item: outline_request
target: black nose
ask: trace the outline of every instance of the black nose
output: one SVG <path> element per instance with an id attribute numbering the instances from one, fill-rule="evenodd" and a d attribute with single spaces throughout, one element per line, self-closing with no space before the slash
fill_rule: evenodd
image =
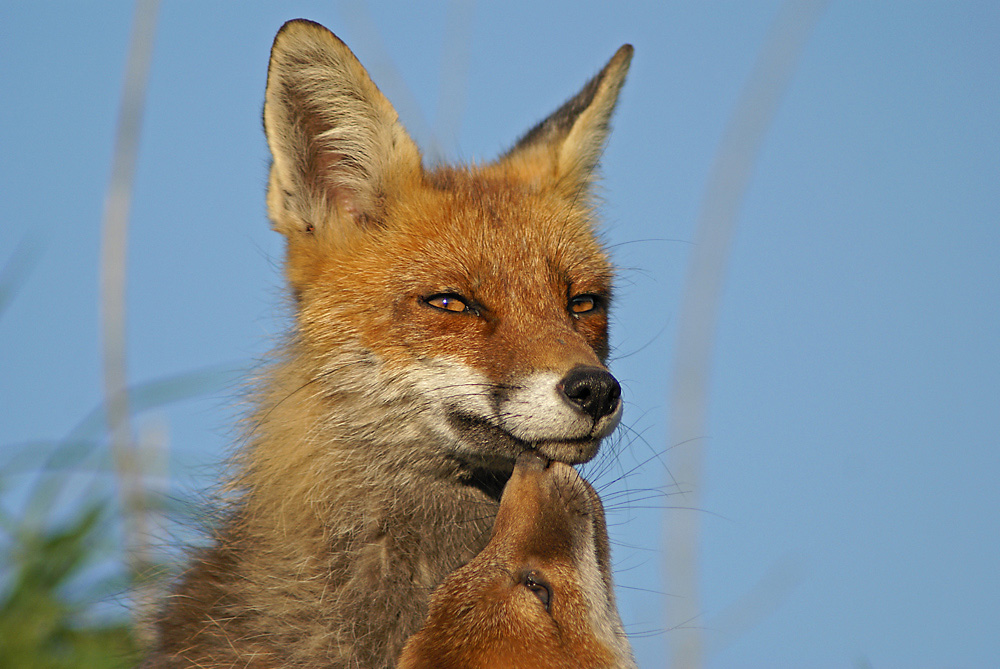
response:
<path id="1" fill-rule="evenodd" d="M 616 379 L 607 371 L 596 367 L 579 366 L 572 369 L 561 381 L 560 388 L 564 396 L 573 404 L 596 420 L 611 414 L 617 409 L 621 392 L 620 386 Z"/>

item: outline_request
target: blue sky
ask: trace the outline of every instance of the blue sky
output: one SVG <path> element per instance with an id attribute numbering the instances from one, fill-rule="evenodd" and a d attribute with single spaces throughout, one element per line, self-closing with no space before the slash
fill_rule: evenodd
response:
<path id="1" fill-rule="evenodd" d="M 614 323 L 612 368 L 624 386 L 627 425 L 604 478 L 622 615 L 642 667 L 663 666 L 667 646 L 678 638 L 663 572 L 663 521 L 671 513 L 701 513 L 702 618 L 710 667 L 986 667 L 1000 663 L 1000 349 L 1000 5 L 987 2 L 830 2 L 811 35 L 760 153 L 741 211 L 727 274 L 714 351 L 700 510 L 683 509 L 676 495 L 647 499 L 645 489 L 671 490 L 667 446 L 667 402 L 680 296 L 701 201 L 722 131 L 780 3 L 514 3 L 469 6 L 299 2 L 165 3 L 160 9 L 130 224 L 128 283 L 128 374 L 134 384 L 222 363 L 249 368 L 265 356 L 282 329 L 279 235 L 268 230 L 263 197 L 268 158 L 259 119 L 270 43 L 283 20 L 301 16 L 324 23 L 349 44 L 396 106 L 418 144 L 438 147 L 447 158 L 489 159 L 573 93 L 626 41 L 637 48 L 603 164 L 605 233 L 621 271 Z M 38 249 L 37 262 L 0 319 L 0 445 L 63 436 L 101 400 L 97 287 L 101 220 L 133 7 L 128 3 L 38 2 L 0 4 L 0 268 L 24 240 Z M 166 426 L 174 484 L 192 489 L 211 482 L 202 465 L 224 458 L 237 412 L 231 389 L 137 415 L 136 423 Z"/>

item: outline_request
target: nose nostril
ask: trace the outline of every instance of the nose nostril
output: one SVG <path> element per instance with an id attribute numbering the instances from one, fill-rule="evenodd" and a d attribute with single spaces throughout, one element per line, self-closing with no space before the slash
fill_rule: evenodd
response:
<path id="1" fill-rule="evenodd" d="M 610 398 L 613 402 L 617 402 L 620 398 L 621 394 L 621 390 L 620 385 L 615 379 L 614 383 L 610 393 Z"/>
<path id="2" fill-rule="evenodd" d="M 573 404 L 596 420 L 612 413 L 616 410 L 621 393 L 620 385 L 614 377 L 602 368 L 581 366 L 573 369 L 563 378 L 560 388 L 564 396 Z"/>

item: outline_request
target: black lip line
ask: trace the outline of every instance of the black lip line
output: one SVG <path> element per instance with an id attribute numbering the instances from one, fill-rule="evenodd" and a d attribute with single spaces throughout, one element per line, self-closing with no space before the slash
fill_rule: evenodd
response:
<path id="1" fill-rule="evenodd" d="M 542 439 L 535 441 L 529 441 L 519 438 L 503 428 L 479 416 L 459 411 L 449 411 L 451 417 L 465 423 L 470 423 L 478 427 L 484 428 L 501 434 L 525 450 L 537 451 L 539 444 L 551 443 L 560 444 L 584 444 L 596 441 L 598 437 L 586 436 L 568 439 Z"/>
<path id="2" fill-rule="evenodd" d="M 471 428 L 463 431 L 474 446 L 477 442 L 483 448 L 482 452 L 465 453 L 455 452 L 450 456 L 460 463 L 465 473 L 460 477 L 465 484 L 478 489 L 498 502 L 502 492 L 513 471 L 517 458 L 524 453 L 534 453 L 550 462 L 554 459 L 543 453 L 539 446 L 543 444 L 559 445 L 577 450 L 582 454 L 598 442 L 597 438 L 587 437 L 570 440 L 546 440 L 538 442 L 529 442 L 516 437 L 505 430 L 480 417 L 457 411 L 447 413 L 448 420 L 460 428 Z M 593 454 L 579 461 L 589 460 Z"/>

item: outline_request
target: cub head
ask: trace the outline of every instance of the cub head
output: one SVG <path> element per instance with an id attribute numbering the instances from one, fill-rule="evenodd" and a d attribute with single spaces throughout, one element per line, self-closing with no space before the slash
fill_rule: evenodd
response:
<path id="1" fill-rule="evenodd" d="M 594 490 L 570 466 L 528 454 L 518 458 L 514 471 L 504 490 L 490 542 L 477 557 L 448 576 L 432 594 L 428 618 L 423 629 L 408 640 L 398 665 L 400 669 L 495 668 L 529 668 L 620 669 L 636 666 L 615 605 L 603 508 Z"/>

